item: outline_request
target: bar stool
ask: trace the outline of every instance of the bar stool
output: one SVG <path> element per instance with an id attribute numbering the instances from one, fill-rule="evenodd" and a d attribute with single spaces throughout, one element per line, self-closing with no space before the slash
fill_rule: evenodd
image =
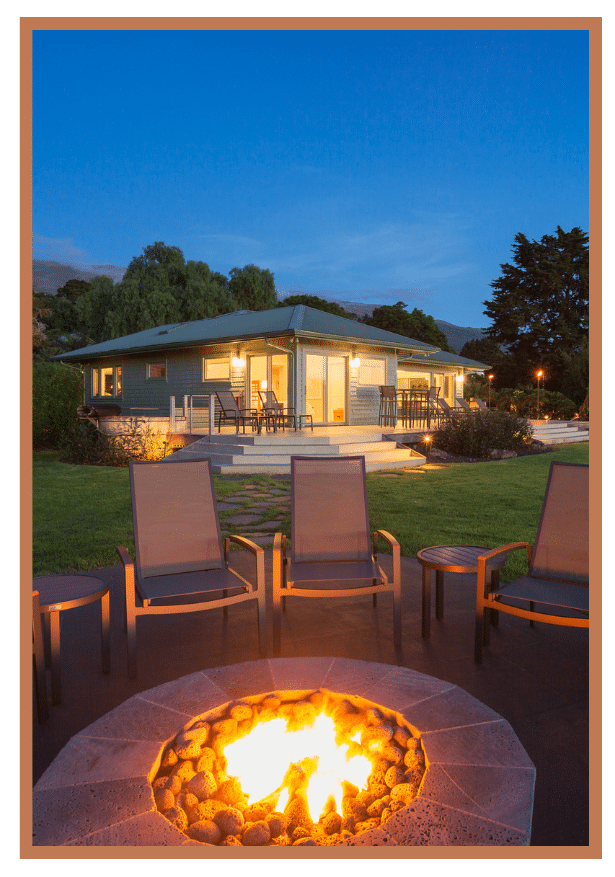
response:
<path id="1" fill-rule="evenodd" d="M 395 426 L 397 421 L 397 394 L 394 386 L 379 386 L 380 394 L 379 425 L 390 425 Z"/>

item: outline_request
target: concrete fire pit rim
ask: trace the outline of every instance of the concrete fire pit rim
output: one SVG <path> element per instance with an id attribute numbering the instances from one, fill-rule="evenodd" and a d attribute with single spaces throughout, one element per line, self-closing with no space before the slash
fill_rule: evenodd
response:
<path id="1" fill-rule="evenodd" d="M 535 769 L 507 721 L 457 686 L 404 667 L 331 657 L 325 658 L 276 658 L 206 669 L 140 692 L 74 736 L 34 787 L 33 804 L 34 843 L 48 845 L 160 845 L 195 845 L 156 813 L 148 777 L 163 744 L 195 717 L 225 703 L 268 691 L 308 690 L 324 688 L 341 693 L 348 692 L 401 714 L 421 735 L 430 770 L 438 766 L 446 789 L 434 788 L 430 780 L 411 804 L 429 839 L 411 833 L 397 813 L 384 825 L 355 839 L 355 845 L 437 844 L 437 837 L 449 837 L 440 843 L 529 845 Z M 88 812 L 85 817 L 72 804 L 90 789 L 96 797 L 115 787 L 122 790 L 126 805 L 120 818 L 107 819 Z M 419 718 L 422 712 L 433 723 L 439 709 L 446 709 L 448 716 L 454 704 L 461 714 L 451 727 L 449 718 L 441 720 L 445 727 L 421 729 Z M 499 796 L 494 813 L 485 809 L 483 799 L 493 792 Z M 472 793 L 455 796 L 456 777 L 461 777 Z M 53 813 L 72 812 L 72 818 L 54 826 Z M 443 824 L 455 824 L 453 840 Z M 507 806 L 511 791 L 519 806 Z M 161 834 L 159 816 L 167 824 Z M 476 742 L 481 746 L 478 756 L 473 747 Z M 133 830 L 123 839 L 131 821 Z"/>

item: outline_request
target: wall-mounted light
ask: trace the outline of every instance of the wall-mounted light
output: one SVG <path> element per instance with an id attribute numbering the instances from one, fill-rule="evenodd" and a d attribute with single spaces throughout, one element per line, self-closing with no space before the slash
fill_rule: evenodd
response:
<path id="1" fill-rule="evenodd" d="M 232 359 L 232 363 L 233 367 L 239 368 L 243 368 L 245 365 L 245 360 L 241 356 L 241 352 L 239 347 L 238 347 L 235 355 Z"/>
<path id="2" fill-rule="evenodd" d="M 261 390 L 267 390 L 267 380 L 263 380 L 260 382 L 260 386 Z"/>
<path id="3" fill-rule="evenodd" d="M 463 373 L 456 375 L 456 381 L 459 383 L 463 383 L 464 379 L 464 377 Z"/>
<path id="4" fill-rule="evenodd" d="M 358 357 L 355 349 L 353 349 L 352 353 L 352 357 L 350 360 L 350 367 L 353 368 L 359 368 L 360 364 L 360 360 Z"/>

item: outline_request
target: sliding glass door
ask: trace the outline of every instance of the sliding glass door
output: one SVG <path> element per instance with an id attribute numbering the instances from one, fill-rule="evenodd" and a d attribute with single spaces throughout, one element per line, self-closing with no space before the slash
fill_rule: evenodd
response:
<path id="1" fill-rule="evenodd" d="M 346 421 L 346 357 L 306 354 L 306 413 L 312 414 L 314 423 L 340 423 Z"/>
<path id="2" fill-rule="evenodd" d="M 279 403 L 286 409 L 288 402 L 288 356 L 284 354 L 269 356 L 250 356 L 249 360 L 250 370 L 250 398 L 249 407 L 260 410 L 261 406 L 259 394 L 259 390 L 273 390 Z"/>

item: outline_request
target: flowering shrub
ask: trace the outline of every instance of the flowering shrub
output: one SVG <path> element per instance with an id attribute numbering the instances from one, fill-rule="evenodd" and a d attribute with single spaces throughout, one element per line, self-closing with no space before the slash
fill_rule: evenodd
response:
<path id="1" fill-rule="evenodd" d="M 454 455 L 478 458 L 488 458 L 493 449 L 520 451 L 528 447 L 532 440 L 532 431 L 527 421 L 512 412 L 487 410 L 477 410 L 469 414 L 458 413 L 451 415 L 448 419 L 434 434 L 434 446 Z"/>
<path id="2" fill-rule="evenodd" d="M 72 429 L 68 430 L 60 443 L 63 461 L 72 463 L 115 466 L 126 466 L 130 460 L 157 460 L 165 457 L 166 443 L 163 437 L 152 432 L 149 427 L 143 427 L 140 421 L 135 420 L 129 432 L 119 435 L 108 435 L 101 432 L 89 421 L 79 421 Z"/>

